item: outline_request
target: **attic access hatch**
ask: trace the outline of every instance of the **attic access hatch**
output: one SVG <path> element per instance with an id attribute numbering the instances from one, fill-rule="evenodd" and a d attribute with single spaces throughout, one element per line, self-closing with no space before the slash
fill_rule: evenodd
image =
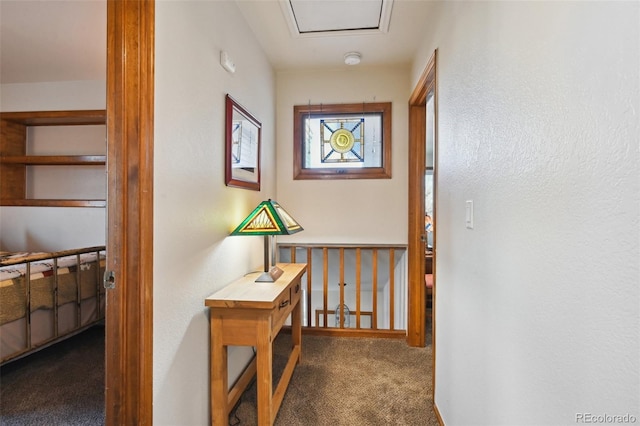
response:
<path id="1" fill-rule="evenodd" d="M 280 5 L 293 37 L 307 37 L 372 34 L 387 33 L 389 28 L 393 0 L 328 0 L 320 1 L 298 0 L 280 0 Z"/>

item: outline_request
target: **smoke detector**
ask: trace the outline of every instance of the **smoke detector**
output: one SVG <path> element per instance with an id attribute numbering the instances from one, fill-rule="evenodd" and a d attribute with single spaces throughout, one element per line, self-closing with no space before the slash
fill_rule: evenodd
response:
<path id="1" fill-rule="evenodd" d="M 361 54 L 358 52 L 349 52 L 344 55 L 344 61 L 346 65 L 356 65 L 360 63 L 361 61 Z"/>

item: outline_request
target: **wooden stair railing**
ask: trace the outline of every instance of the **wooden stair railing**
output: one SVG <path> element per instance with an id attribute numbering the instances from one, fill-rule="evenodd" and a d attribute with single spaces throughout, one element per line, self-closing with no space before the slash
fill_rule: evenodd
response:
<path id="1" fill-rule="evenodd" d="M 303 296 L 303 333 L 341 336 L 366 337 L 404 338 L 406 334 L 407 286 L 406 245 L 370 244 L 318 244 L 278 243 L 279 262 L 304 262 L 308 265 L 306 274 L 302 281 L 306 283 Z M 346 287 L 353 282 L 355 289 L 347 292 Z"/>

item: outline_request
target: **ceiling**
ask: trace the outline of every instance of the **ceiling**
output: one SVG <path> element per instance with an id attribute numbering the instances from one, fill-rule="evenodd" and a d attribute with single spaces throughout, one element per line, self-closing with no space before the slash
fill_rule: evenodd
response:
<path id="1" fill-rule="evenodd" d="M 242 13 L 275 69 L 280 70 L 307 68 L 345 67 L 344 54 L 355 50 L 362 55 L 362 63 L 356 66 L 402 64 L 410 64 L 421 41 L 424 23 L 434 2 L 426 0 L 265 0 L 259 1 L 235 0 Z M 106 0 L 58 1 L 0 0 L 0 82 L 5 83 L 27 83 L 32 82 L 106 79 Z M 349 31 L 353 26 L 359 31 Z M 326 28 L 331 31 L 318 31 Z"/>
<path id="2" fill-rule="evenodd" d="M 435 2 L 427 0 L 394 0 L 390 1 L 372 0 L 284 0 L 255 1 L 236 0 L 245 18 L 276 70 L 307 68 L 344 67 L 344 54 L 353 51 L 361 52 L 362 61 L 359 66 L 401 64 L 410 64 L 423 39 L 424 27 L 428 15 Z M 385 3 L 391 10 L 382 12 L 390 14 L 388 30 L 348 31 L 327 32 L 323 34 L 295 34 L 287 12 L 287 5 L 298 3 L 319 6 L 310 13 L 314 21 L 306 24 L 312 28 L 316 26 L 349 25 L 341 22 L 344 16 L 371 16 L 370 8 L 380 7 L 380 3 Z"/>

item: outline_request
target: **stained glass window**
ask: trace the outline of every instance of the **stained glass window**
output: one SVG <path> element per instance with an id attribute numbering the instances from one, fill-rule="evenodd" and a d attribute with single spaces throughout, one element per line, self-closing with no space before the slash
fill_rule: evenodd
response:
<path id="1" fill-rule="evenodd" d="M 390 178 L 391 115 L 391 103 L 365 103 L 361 104 L 317 105 L 294 106 L 294 179 L 302 179 Z"/>

